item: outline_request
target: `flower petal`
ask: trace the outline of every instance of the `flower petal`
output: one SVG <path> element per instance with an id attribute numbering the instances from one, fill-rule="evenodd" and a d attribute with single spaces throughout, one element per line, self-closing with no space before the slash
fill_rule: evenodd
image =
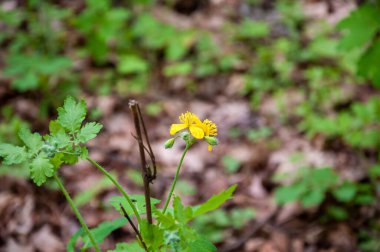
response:
<path id="1" fill-rule="evenodd" d="M 208 151 L 212 151 L 212 145 L 208 145 Z"/>
<path id="2" fill-rule="evenodd" d="M 170 134 L 173 135 L 177 133 L 177 132 L 186 128 L 187 128 L 187 125 L 185 124 L 172 124 L 170 130 Z"/>
<path id="3" fill-rule="evenodd" d="M 194 137 L 198 139 L 202 139 L 204 137 L 204 133 L 203 129 L 194 125 L 193 125 L 189 127 L 190 132 Z"/>
<path id="4" fill-rule="evenodd" d="M 202 127 L 203 123 L 202 122 L 197 116 L 198 115 L 192 114 L 192 122 L 193 122 L 198 126 Z"/>

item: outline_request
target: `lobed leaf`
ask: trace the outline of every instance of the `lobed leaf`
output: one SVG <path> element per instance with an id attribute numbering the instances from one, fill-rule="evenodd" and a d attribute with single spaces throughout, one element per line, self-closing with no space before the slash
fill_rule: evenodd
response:
<path id="1" fill-rule="evenodd" d="M 40 134 L 36 133 L 31 133 L 31 131 L 27 128 L 26 127 L 22 127 L 19 132 L 19 136 L 20 138 L 28 148 L 30 153 L 32 154 L 32 155 L 36 153 L 40 150 L 44 143 Z"/>
<path id="2" fill-rule="evenodd" d="M 52 177 L 54 173 L 54 168 L 53 164 L 50 163 L 49 159 L 44 156 L 43 154 L 39 154 L 31 163 L 30 165 L 31 177 L 36 185 L 39 186 L 46 182 L 46 181 L 48 177 Z"/>
<path id="3" fill-rule="evenodd" d="M 94 138 L 95 138 L 103 126 L 101 124 L 94 122 L 89 122 L 91 123 L 86 123 L 80 130 L 77 136 L 78 141 L 81 143 L 85 143 Z"/>
<path id="4" fill-rule="evenodd" d="M 64 101 L 64 103 L 63 107 L 58 108 L 58 117 L 57 121 L 67 130 L 71 133 L 74 133 L 79 130 L 80 127 L 82 123 L 85 118 L 87 112 L 86 105 L 84 100 L 79 101 L 81 102 L 76 102 L 74 98 L 70 96 Z"/>
<path id="5" fill-rule="evenodd" d="M 24 147 L 15 146 L 10 144 L 0 144 L 0 157 L 3 157 L 3 162 L 5 165 L 18 164 L 19 164 L 26 161 L 28 157 L 27 153 Z"/>

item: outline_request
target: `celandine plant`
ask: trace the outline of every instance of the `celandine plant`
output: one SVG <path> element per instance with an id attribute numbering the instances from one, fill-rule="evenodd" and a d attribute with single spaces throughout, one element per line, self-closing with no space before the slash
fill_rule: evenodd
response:
<path id="1" fill-rule="evenodd" d="M 102 128 L 101 124 L 94 122 L 83 123 L 87 113 L 86 105 L 83 100 L 78 102 L 72 97 L 68 97 L 65 101 L 63 107 L 58 108 L 58 118 L 49 123 L 49 134 L 42 136 L 38 133 L 32 133 L 24 127 L 19 133 L 19 137 L 24 142 L 24 146 L 16 146 L 5 143 L 0 143 L 0 155 L 4 164 L 12 165 L 28 164 L 30 169 L 30 176 L 36 185 L 40 186 L 51 178 L 55 180 L 75 214 L 82 227 L 72 237 L 67 245 L 68 252 L 75 251 L 78 240 L 81 240 L 81 252 L 93 247 L 96 252 L 101 251 L 99 246 L 110 233 L 128 223 L 130 224 L 136 236 L 136 241 L 127 243 L 117 243 L 115 249 L 109 252 L 135 252 L 144 251 L 157 252 L 170 251 L 203 252 L 215 251 L 216 247 L 210 242 L 195 231 L 190 224 L 193 219 L 218 208 L 231 197 L 237 185 L 234 185 L 200 205 L 192 206 L 184 206 L 179 196 L 173 194 L 182 163 L 187 152 L 196 141 L 204 139 L 208 144 L 208 150 L 211 151 L 213 146 L 217 144 L 217 127 L 213 122 L 207 119 L 202 122 L 195 114 L 187 112 L 179 117 L 181 123 L 171 125 L 170 134 L 175 136 L 165 143 L 165 148 L 171 148 L 178 138 L 182 139 L 186 144 L 168 195 L 162 209 L 156 207 L 160 200 L 151 198 L 149 185 L 156 177 L 155 159 L 149 141 L 146 128 L 137 102 L 131 100 L 130 105 L 134 117 L 136 132 L 134 136 L 138 142 L 140 152 L 142 176 L 144 181 L 144 195 L 130 195 L 108 171 L 90 157 L 85 144 L 96 136 Z M 78 209 L 59 177 L 58 170 L 64 164 L 73 165 L 80 159 L 86 160 L 106 176 L 116 187 L 122 196 L 113 196 L 110 202 L 123 217 L 110 221 L 105 221 L 93 229 L 89 229 Z M 148 160 L 144 155 L 148 154 Z M 172 205 L 169 207 L 172 198 Z"/>

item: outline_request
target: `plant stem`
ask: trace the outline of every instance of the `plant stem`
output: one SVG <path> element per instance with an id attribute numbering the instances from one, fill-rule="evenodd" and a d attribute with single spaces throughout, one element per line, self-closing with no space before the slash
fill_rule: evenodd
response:
<path id="1" fill-rule="evenodd" d="M 117 188 L 127 201 L 130 206 L 132 209 L 137 219 L 139 224 L 141 223 L 141 218 L 135 206 L 130 198 L 126 192 L 113 176 L 108 172 L 100 165 L 95 161 L 88 157 L 87 156 L 87 160 L 96 167 L 106 176 L 110 179 Z"/>
<path id="2" fill-rule="evenodd" d="M 83 228 L 87 234 L 96 252 L 101 252 L 101 251 L 93 236 L 83 218 L 74 202 L 69 194 L 65 188 L 63 184 L 57 175 L 58 174 L 54 174 L 53 176 L 60 189 L 64 195 L 66 199 L 70 205 L 80 223 Z"/>
<path id="3" fill-rule="evenodd" d="M 136 234 L 138 239 L 139 239 L 146 252 L 150 252 L 149 251 L 139 231 L 130 218 L 128 214 L 122 205 L 121 203 L 120 205 L 120 209 L 121 207 L 124 216 L 128 221 L 132 227 Z"/>
<path id="4" fill-rule="evenodd" d="M 164 207 L 162 211 L 163 215 L 166 211 L 168 206 L 174 190 L 176 185 L 180 169 L 181 166 L 185 156 L 187 152 L 191 145 L 192 144 L 187 144 L 182 155 L 179 163 L 177 169 L 173 182 L 171 186 L 171 188 L 165 203 Z"/>

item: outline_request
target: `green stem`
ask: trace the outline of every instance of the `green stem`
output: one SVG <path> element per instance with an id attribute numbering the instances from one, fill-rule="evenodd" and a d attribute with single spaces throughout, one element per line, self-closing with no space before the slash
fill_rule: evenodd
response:
<path id="1" fill-rule="evenodd" d="M 89 229 L 83 218 L 74 202 L 65 188 L 63 184 L 57 175 L 58 174 L 54 174 L 53 176 L 60 189 L 64 195 L 66 199 L 70 205 L 80 223 L 83 228 L 87 234 L 96 252 L 101 252 L 100 248 L 99 248 L 97 243 L 96 243 L 94 238 Z"/>
<path id="2" fill-rule="evenodd" d="M 126 192 L 113 176 L 108 172 L 100 165 L 95 161 L 88 157 L 87 156 L 87 160 L 101 171 L 104 175 L 108 177 L 117 188 L 127 201 L 130 206 L 132 209 L 137 219 L 139 224 L 141 223 L 141 218 L 135 206 L 130 198 Z"/>
<path id="3" fill-rule="evenodd" d="M 191 145 L 192 144 L 187 144 L 185 149 L 182 155 L 179 163 L 177 169 L 173 182 L 171 186 L 171 188 L 167 198 L 163 209 L 162 211 L 163 215 L 166 211 L 170 202 L 172 195 L 176 185 L 178 177 L 182 163 L 187 152 Z"/>

